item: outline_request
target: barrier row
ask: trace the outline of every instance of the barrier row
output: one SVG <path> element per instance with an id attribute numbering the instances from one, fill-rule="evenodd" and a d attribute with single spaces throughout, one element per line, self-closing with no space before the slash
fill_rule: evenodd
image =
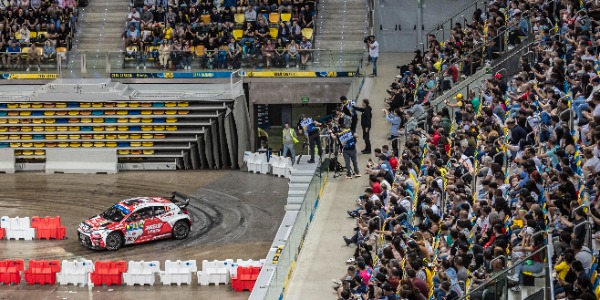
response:
<path id="1" fill-rule="evenodd" d="M 247 164 L 248 172 L 267 174 L 270 172 L 274 175 L 281 177 L 289 178 L 291 174 L 292 167 L 293 165 L 291 159 L 287 157 L 277 156 L 273 156 L 267 159 L 267 153 L 254 153 L 246 152 L 244 156 L 244 160 Z"/>
<path id="2" fill-rule="evenodd" d="M 0 220 L 0 239 L 13 239 L 17 240 L 21 239 L 28 240 L 33 240 L 34 238 L 41 239 L 64 239 L 66 236 L 66 227 L 61 225 L 60 216 L 52 217 L 39 217 L 35 216 L 30 219 L 29 217 L 18 217 L 10 218 L 6 216 L 2 216 Z"/>
<path id="3" fill-rule="evenodd" d="M 237 291 L 252 290 L 265 260 L 256 261 L 250 260 L 237 260 L 230 259 L 223 261 L 202 261 L 202 271 L 197 270 L 196 260 L 178 261 L 165 261 L 165 271 L 160 270 L 160 261 L 154 261 L 97 261 L 93 263 L 89 260 L 57 261 L 59 260 L 29 260 L 28 269 L 25 269 L 25 260 L 0 260 L 0 282 L 6 285 L 11 284 L 20 284 L 23 272 L 26 283 L 31 285 L 36 284 L 46 284 L 53 285 L 57 283 L 61 285 L 120 285 L 124 283 L 129 286 L 138 285 L 155 285 L 155 275 L 158 274 L 162 285 L 183 284 L 191 285 L 193 274 L 196 273 L 198 284 L 204 286 L 212 284 L 232 284 L 232 288 Z"/>

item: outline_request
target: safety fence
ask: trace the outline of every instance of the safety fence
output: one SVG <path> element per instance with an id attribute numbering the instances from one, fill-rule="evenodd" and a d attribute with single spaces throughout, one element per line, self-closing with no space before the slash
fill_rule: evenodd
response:
<path id="1" fill-rule="evenodd" d="M 7 216 L 2 216 L 0 220 L 0 241 L 6 237 L 7 240 L 13 239 L 17 240 L 22 239 L 27 240 L 40 239 L 44 239 L 48 240 L 53 239 L 64 239 L 66 236 L 66 227 L 61 225 L 61 221 L 59 216 L 53 217 L 41 217 L 35 216 L 31 218 L 27 217 L 15 217 L 11 218 Z"/>
<path id="2" fill-rule="evenodd" d="M 6 285 L 13 284 L 20 284 L 23 278 L 28 285 L 36 284 L 63 285 L 71 284 L 80 286 L 119 285 L 125 284 L 129 286 L 138 285 L 154 285 L 158 274 L 161 285 L 190 285 L 196 281 L 200 286 L 230 284 L 235 291 L 252 291 L 257 277 L 265 261 L 241 260 L 228 259 L 223 261 L 202 261 L 202 270 L 198 270 L 196 260 L 176 261 L 166 260 L 164 264 L 164 271 L 160 269 L 161 263 L 157 261 L 94 261 L 82 259 L 70 261 L 66 260 L 29 260 L 26 267 L 25 260 L 18 259 L 14 260 L 0 260 L 0 282 Z M 193 280 L 194 275 L 197 280 Z"/>

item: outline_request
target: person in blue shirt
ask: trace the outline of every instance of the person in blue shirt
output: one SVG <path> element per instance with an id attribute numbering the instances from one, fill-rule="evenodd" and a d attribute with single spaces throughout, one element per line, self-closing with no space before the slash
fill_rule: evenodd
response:
<path id="1" fill-rule="evenodd" d="M 6 51 L 7 51 L 7 58 L 8 68 L 11 69 L 11 65 L 14 61 L 16 68 L 20 68 L 21 58 L 20 59 L 20 54 L 21 50 L 18 44 L 14 41 L 13 41 Z"/>
<path id="2" fill-rule="evenodd" d="M 352 179 L 353 173 L 355 177 L 361 177 L 359 170 L 357 161 L 356 140 L 356 134 L 349 129 L 344 126 L 343 122 L 339 125 L 340 129 L 338 133 L 331 133 L 332 138 L 338 141 L 342 149 L 342 153 L 345 161 L 346 169 L 346 179 Z M 352 172 L 351 161 L 354 168 L 354 172 Z"/>
<path id="3" fill-rule="evenodd" d="M 322 124 L 316 121 L 311 118 L 304 116 L 306 115 L 301 115 L 299 124 L 300 128 L 299 128 L 304 134 L 308 140 L 309 144 L 309 150 L 311 157 L 308 163 L 315 163 L 315 150 L 314 152 L 315 144 L 318 149 L 318 154 L 320 158 L 323 152 L 321 143 L 319 126 Z"/>
<path id="4" fill-rule="evenodd" d="M 401 119 L 399 115 L 399 110 L 390 111 L 384 108 L 384 112 L 386 116 L 386 120 L 391 123 L 390 132 L 390 137 L 387 139 L 391 140 L 397 137 L 397 132 L 399 128 L 401 125 Z"/>
<path id="5" fill-rule="evenodd" d="M 513 12 L 514 21 L 509 23 L 513 25 L 510 32 L 508 39 L 509 44 L 512 45 L 520 44 L 520 36 L 526 36 L 528 33 L 529 25 L 526 18 L 521 17 L 521 11 L 516 8 Z"/>

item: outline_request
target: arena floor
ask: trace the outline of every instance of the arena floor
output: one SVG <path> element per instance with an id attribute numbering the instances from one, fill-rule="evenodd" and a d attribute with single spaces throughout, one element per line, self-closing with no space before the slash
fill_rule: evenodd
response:
<path id="1" fill-rule="evenodd" d="M 14 216 L 60 216 L 63 225 L 67 226 L 67 240 L 40 240 L 28 241 L 0 240 L 0 259 L 71 259 L 82 258 L 94 260 L 159 260 L 163 269 L 165 260 L 181 260 L 196 259 L 200 270 L 202 260 L 247 259 L 260 259 L 265 257 L 284 214 L 284 206 L 287 196 L 287 179 L 238 171 L 203 171 L 196 172 L 189 171 L 167 172 L 126 172 L 115 175 L 86 175 L 27 173 L 2 174 L 0 182 L 0 215 Z M 76 232 L 77 226 L 81 221 L 101 212 L 120 200 L 136 196 L 168 196 L 173 190 L 193 196 L 188 208 L 194 220 L 190 236 L 184 240 L 166 240 L 125 247 L 115 252 L 87 250 L 78 243 Z M 0 299 L 156 299 L 192 297 L 196 299 L 247 299 L 249 292 L 235 293 L 229 285 L 201 287 L 195 283 L 190 286 L 159 286 L 158 276 L 155 286 L 132 287 L 122 286 L 101 287 L 47 286 L 29 286 L 23 283 L 13 286 L 0 286 Z"/>

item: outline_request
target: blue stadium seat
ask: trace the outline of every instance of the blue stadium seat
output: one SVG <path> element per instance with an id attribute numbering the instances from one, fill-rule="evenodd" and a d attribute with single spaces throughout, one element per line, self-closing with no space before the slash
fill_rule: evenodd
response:
<path id="1" fill-rule="evenodd" d="M 140 111 L 138 110 L 130 110 L 128 114 L 131 115 L 140 115 Z"/>
<path id="2" fill-rule="evenodd" d="M 163 107 L 166 105 L 162 102 L 153 102 L 152 105 L 154 107 Z"/>
<path id="3" fill-rule="evenodd" d="M 116 123 L 117 121 L 117 119 L 115 118 L 105 118 L 105 123 Z"/>
<path id="4" fill-rule="evenodd" d="M 130 125 L 129 130 L 134 131 L 141 131 L 141 126 L 131 126 Z"/>
<path id="5" fill-rule="evenodd" d="M 118 142 L 118 147 L 129 147 L 130 143 L 129 145 L 129 142 Z"/>
<path id="6" fill-rule="evenodd" d="M 155 118 L 153 123 L 166 123 L 166 119 L 164 118 Z"/>
<path id="7" fill-rule="evenodd" d="M 69 122 L 69 119 L 67 118 L 57 118 L 56 121 L 56 123 L 63 124 L 65 124 Z"/>
<path id="8" fill-rule="evenodd" d="M 43 115 L 43 111 L 32 111 L 32 116 L 41 116 Z"/>
<path id="9" fill-rule="evenodd" d="M 81 131 L 91 131 L 93 130 L 92 126 L 81 126 Z"/>
<path id="10" fill-rule="evenodd" d="M 92 115 L 96 116 L 101 115 L 105 114 L 103 113 L 105 112 L 98 110 L 94 110 L 96 111 L 92 111 Z"/>

